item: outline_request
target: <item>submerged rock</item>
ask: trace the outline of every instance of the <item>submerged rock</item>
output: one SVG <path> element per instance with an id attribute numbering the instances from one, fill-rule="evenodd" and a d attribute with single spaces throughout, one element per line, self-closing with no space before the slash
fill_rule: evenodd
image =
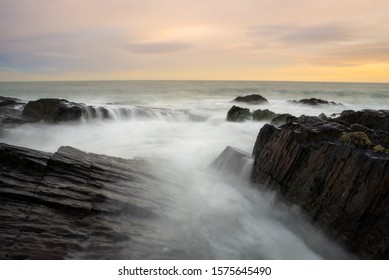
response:
<path id="1" fill-rule="evenodd" d="M 236 97 L 233 101 L 240 102 L 244 102 L 253 104 L 257 104 L 268 103 L 268 100 L 262 96 L 258 94 L 251 94 L 253 95 L 240 96 Z"/>
<path id="2" fill-rule="evenodd" d="M 336 103 L 332 101 L 328 101 L 316 98 L 311 98 L 307 99 L 303 99 L 296 101 L 298 100 L 293 100 L 290 102 L 297 103 L 298 103 L 311 106 L 324 105 L 343 105 L 340 103 Z"/>
<path id="3" fill-rule="evenodd" d="M 1 246 L 0 259 L 155 259 L 188 258 L 181 237 L 179 215 L 170 209 L 179 201 L 179 189 L 173 177 L 168 176 L 168 171 L 161 171 L 165 175 L 157 176 L 155 170 L 160 170 L 161 166 L 156 169 L 152 162 L 140 159 L 130 160 L 88 153 L 69 147 L 62 147 L 54 154 L 2 144 L 0 144 L 0 204 L 0 242 Z M 161 182 L 166 182 L 166 187 L 161 187 Z"/>
<path id="4" fill-rule="evenodd" d="M 250 120 L 252 117 L 252 116 L 249 109 L 245 108 L 242 108 L 234 105 L 228 112 L 227 115 L 227 120 L 230 121 L 237 122 L 241 122 L 246 120 Z"/>
<path id="5" fill-rule="evenodd" d="M 254 162 L 252 181 L 259 184 L 265 184 L 279 191 L 283 198 L 291 203 L 299 205 L 317 223 L 325 228 L 328 233 L 342 243 L 352 252 L 363 258 L 388 259 L 389 255 L 388 239 L 389 233 L 389 154 L 385 152 L 389 147 L 389 131 L 375 129 L 385 129 L 389 119 L 387 112 L 379 111 L 363 111 L 359 112 L 344 112 L 339 118 L 331 119 L 324 121 L 319 118 L 303 116 L 285 124 L 279 130 L 271 125 L 266 125 L 260 130 L 253 150 Z M 355 131 L 350 128 L 351 123 L 364 127 L 364 131 Z"/>

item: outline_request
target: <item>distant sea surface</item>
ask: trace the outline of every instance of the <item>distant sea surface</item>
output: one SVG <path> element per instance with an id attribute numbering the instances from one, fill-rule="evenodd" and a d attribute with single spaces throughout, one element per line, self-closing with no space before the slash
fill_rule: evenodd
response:
<path id="1" fill-rule="evenodd" d="M 353 83 L 273 82 L 209 81 L 79 81 L 73 82 L 0 82 L 0 95 L 19 98 L 27 101 L 42 98 L 62 98 L 70 101 L 108 108 L 112 115 L 112 120 L 85 120 L 78 123 L 47 124 L 43 123 L 23 125 L 6 131 L 0 137 L 0 142 L 53 152 L 65 144 L 85 151 L 127 158 L 142 157 L 151 157 L 186 171 L 179 176 L 187 176 L 188 187 L 196 209 L 190 211 L 194 217 L 187 217 L 192 223 L 184 225 L 193 232 L 193 241 L 210 250 L 208 255 L 214 258 L 294 259 L 351 258 L 348 254 L 326 237 L 297 210 L 277 201 L 271 193 L 257 190 L 258 195 L 247 195 L 251 188 L 249 184 L 242 186 L 228 184 L 207 173 L 206 167 L 228 146 L 233 146 L 251 154 L 258 133 L 265 122 L 248 121 L 241 123 L 226 122 L 226 114 L 233 105 L 254 109 L 268 109 L 277 113 L 289 113 L 296 116 L 340 113 L 344 110 L 379 109 L 389 110 L 389 84 Z M 259 94 L 269 100 L 268 104 L 250 105 L 230 102 L 236 97 L 250 94 Z M 343 104 L 340 105 L 310 107 L 288 101 L 313 97 Z M 142 115 L 130 117 L 122 113 L 122 108 L 146 112 Z"/>

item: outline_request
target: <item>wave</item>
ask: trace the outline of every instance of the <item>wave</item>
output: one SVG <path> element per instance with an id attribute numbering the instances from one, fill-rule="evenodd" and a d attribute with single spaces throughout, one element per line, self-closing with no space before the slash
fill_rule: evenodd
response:
<path id="1" fill-rule="evenodd" d="M 192 113 L 192 110 L 177 110 L 166 108 L 157 108 L 140 106 L 128 107 L 122 107 L 106 105 L 107 106 L 86 106 L 83 111 L 81 118 L 82 121 L 101 120 L 112 120 L 116 121 L 137 120 L 145 120 L 149 119 L 151 120 L 174 121 L 190 121 L 199 122 L 204 121 L 209 117 L 198 114 Z"/>
<path id="2" fill-rule="evenodd" d="M 136 107 L 131 108 L 121 107 L 114 107 L 108 106 L 104 107 L 100 106 L 87 106 L 83 112 L 82 119 L 87 120 L 96 119 L 103 120 L 107 119 L 116 120 L 127 120 L 132 118 L 145 119 L 155 119 L 172 120 L 176 120 L 181 117 L 179 113 L 173 110 L 160 108 Z"/>

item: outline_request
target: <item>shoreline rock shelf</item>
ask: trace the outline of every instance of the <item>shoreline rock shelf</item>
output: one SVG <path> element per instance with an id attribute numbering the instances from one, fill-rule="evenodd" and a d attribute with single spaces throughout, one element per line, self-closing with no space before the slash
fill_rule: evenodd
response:
<path id="1" fill-rule="evenodd" d="M 285 200 L 298 205 L 311 216 L 314 221 L 325 228 L 329 234 L 343 244 L 353 253 L 363 258 L 384 259 L 389 259 L 389 133 L 388 128 L 389 112 L 367 110 L 359 112 L 350 111 L 342 113 L 340 117 L 324 121 L 316 117 L 300 117 L 278 128 L 267 124 L 260 130 L 253 150 L 254 162 L 252 182 L 276 189 Z M 362 130 L 359 134 L 355 134 L 355 129 Z M 373 149 L 379 145 L 381 149 Z"/>
<path id="2" fill-rule="evenodd" d="M 179 230 L 179 219 L 174 215 L 169 215 L 169 207 L 179 200 L 179 191 L 173 187 L 177 185 L 173 180 L 169 185 L 172 189 L 161 187 L 161 178 L 155 175 L 153 164 L 141 159 L 128 160 L 83 152 L 70 147 L 62 147 L 54 154 L 27 149 L 0 143 L 0 221 L 0 259 L 165 259 L 188 258 L 180 240 L 182 234 Z"/>

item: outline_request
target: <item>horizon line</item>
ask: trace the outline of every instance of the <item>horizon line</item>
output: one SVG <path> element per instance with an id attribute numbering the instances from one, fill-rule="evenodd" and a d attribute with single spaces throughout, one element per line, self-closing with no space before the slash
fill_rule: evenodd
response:
<path id="1" fill-rule="evenodd" d="M 105 80 L 95 79 L 87 79 L 83 80 L 78 80 L 0 80 L 0 83 L 25 82 L 268 82 L 301 83 L 352 83 L 375 84 L 389 84 L 389 82 L 383 82 L 355 81 L 320 81 L 298 80 L 234 80 L 202 79 L 109 79 Z"/>

